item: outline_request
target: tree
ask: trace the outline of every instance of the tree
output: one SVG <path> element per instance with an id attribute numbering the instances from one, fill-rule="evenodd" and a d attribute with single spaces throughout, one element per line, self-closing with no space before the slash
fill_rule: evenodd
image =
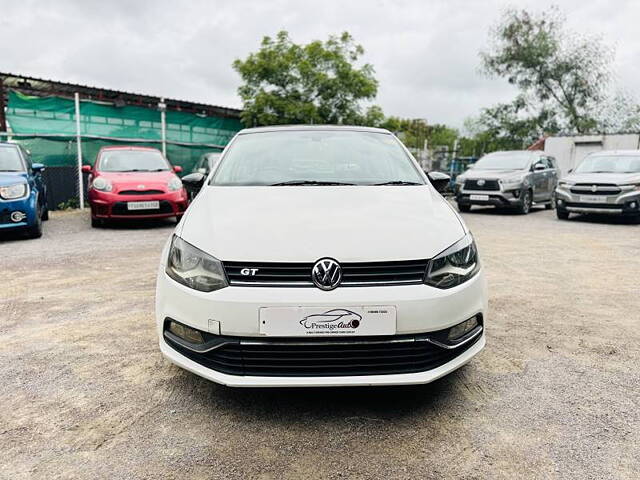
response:
<path id="1" fill-rule="evenodd" d="M 607 89 L 611 80 L 610 67 L 614 51 L 604 44 L 598 36 L 580 35 L 565 30 L 564 19 L 556 7 L 541 14 L 531 14 L 525 10 L 507 10 L 502 19 L 493 30 L 490 51 L 481 53 L 482 64 L 487 74 L 505 77 L 512 84 L 518 87 L 521 93 L 520 102 L 525 105 L 517 108 L 519 114 L 532 113 L 531 121 L 544 128 L 539 122 L 545 120 L 555 127 L 582 133 L 597 128 L 598 124 L 594 111 L 607 98 Z"/>
<path id="2" fill-rule="evenodd" d="M 316 41 L 303 45 L 294 44 L 286 31 L 280 31 L 274 39 L 267 36 L 263 38 L 260 49 L 243 60 L 234 60 L 233 67 L 240 75 L 244 83 L 237 90 L 243 102 L 242 121 L 248 126 L 276 124 L 318 123 L 341 124 L 381 124 L 384 118 L 380 107 L 372 106 L 363 115 L 361 102 L 374 99 L 377 93 L 378 82 L 374 77 L 374 68 L 369 64 L 357 65 L 358 60 L 364 52 L 363 47 L 356 44 L 350 34 L 345 32 L 338 36 L 330 36 L 326 42 Z"/>

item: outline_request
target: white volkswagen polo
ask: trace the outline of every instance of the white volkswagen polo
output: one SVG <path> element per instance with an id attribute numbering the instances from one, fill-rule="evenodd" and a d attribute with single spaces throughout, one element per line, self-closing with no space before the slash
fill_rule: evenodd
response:
<path id="1" fill-rule="evenodd" d="M 245 129 L 230 142 L 216 168 L 205 177 L 198 172 L 183 178 L 186 188 L 200 191 L 163 250 L 157 281 L 156 317 L 161 351 L 172 363 L 203 377 L 225 385 L 277 387 L 417 384 L 430 382 L 466 364 L 485 346 L 487 290 L 474 239 L 465 224 L 439 192 L 449 177 L 435 174 L 425 175 L 402 143 L 387 130 L 356 127 L 294 126 Z"/>

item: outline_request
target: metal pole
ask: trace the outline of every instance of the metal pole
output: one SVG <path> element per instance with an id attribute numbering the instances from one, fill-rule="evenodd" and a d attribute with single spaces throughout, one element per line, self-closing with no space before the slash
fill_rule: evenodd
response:
<path id="1" fill-rule="evenodd" d="M 160 102 L 158 105 L 161 115 L 161 127 L 162 149 L 162 153 L 166 158 L 166 108 L 165 99 L 161 98 Z"/>
<path id="2" fill-rule="evenodd" d="M 5 90 L 4 88 L 3 77 L 0 76 L 0 131 L 5 132 L 7 129 L 5 113 L 5 101 L 4 96 Z"/>
<path id="3" fill-rule="evenodd" d="M 81 128 L 80 117 L 80 102 L 79 93 L 76 92 L 74 96 L 75 98 L 76 131 L 77 149 L 77 156 L 78 178 L 79 198 L 80 208 L 84 210 L 84 187 L 83 183 L 82 162 Z"/>

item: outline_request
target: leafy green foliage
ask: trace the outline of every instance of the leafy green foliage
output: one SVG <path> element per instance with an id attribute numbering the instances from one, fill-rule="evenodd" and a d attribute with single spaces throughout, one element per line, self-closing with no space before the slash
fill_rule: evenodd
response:
<path id="1" fill-rule="evenodd" d="M 611 77 L 609 69 L 614 52 L 597 37 L 567 32 L 564 26 L 564 17 L 555 8 L 536 15 L 523 10 L 508 9 L 493 32 L 491 50 L 481 53 L 483 67 L 488 74 L 504 77 L 512 84 L 519 88 L 521 95 L 512 105 L 495 107 L 494 112 L 510 123 L 505 130 L 529 128 L 539 133 L 560 128 L 581 133 L 594 129 L 598 124 L 594 112 L 604 100 Z M 521 122 L 513 116 L 519 117 L 530 115 Z"/>
<path id="2" fill-rule="evenodd" d="M 243 123 L 248 126 L 309 123 L 380 125 L 385 117 L 378 106 L 370 106 L 363 114 L 360 102 L 375 99 L 378 83 L 374 77 L 374 68 L 369 64 L 355 65 L 364 52 L 362 46 L 356 44 L 350 34 L 345 32 L 338 36 L 331 36 L 326 42 L 316 41 L 303 45 L 294 44 L 286 31 L 280 31 L 274 39 L 267 36 L 263 38 L 260 49 L 243 60 L 236 59 L 232 65 L 244 81 L 238 92 L 244 103 L 242 117 Z"/>

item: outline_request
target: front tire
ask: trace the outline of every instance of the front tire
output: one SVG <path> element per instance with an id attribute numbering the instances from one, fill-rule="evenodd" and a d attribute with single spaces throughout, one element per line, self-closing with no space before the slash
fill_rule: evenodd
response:
<path id="1" fill-rule="evenodd" d="M 525 215 L 529 213 L 532 205 L 532 194 L 531 190 L 527 190 L 524 194 L 523 198 L 522 203 L 518 208 L 518 212 L 521 214 Z"/>
<path id="2" fill-rule="evenodd" d="M 91 220 L 91 224 L 92 228 L 100 228 L 104 226 L 104 220 L 102 219 L 92 217 Z"/>
<path id="3" fill-rule="evenodd" d="M 468 205 L 458 204 L 458 210 L 463 213 L 467 213 L 468 212 L 471 210 L 471 205 Z"/>
<path id="4" fill-rule="evenodd" d="M 558 219 L 561 220 L 568 220 L 569 218 L 570 213 L 567 211 L 556 208 L 556 214 Z"/>
<path id="5" fill-rule="evenodd" d="M 43 232 L 42 229 L 42 219 L 43 213 L 41 209 L 42 208 L 38 208 L 36 215 L 36 221 L 34 226 L 28 228 L 27 235 L 28 237 L 33 239 L 40 238 Z"/>
<path id="6" fill-rule="evenodd" d="M 545 209 L 549 210 L 556 209 L 556 203 L 555 194 L 552 194 L 552 195 L 548 204 L 545 204 Z"/>

